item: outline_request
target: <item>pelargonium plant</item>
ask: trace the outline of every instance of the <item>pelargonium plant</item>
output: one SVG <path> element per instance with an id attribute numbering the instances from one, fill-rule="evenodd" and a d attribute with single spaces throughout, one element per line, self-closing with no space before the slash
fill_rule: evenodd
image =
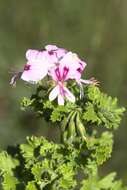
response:
<path id="1" fill-rule="evenodd" d="M 21 103 L 22 110 L 27 110 L 27 108 L 33 110 L 38 117 L 43 118 L 55 128 L 59 128 L 59 133 L 60 139 L 58 143 L 52 142 L 41 136 L 39 137 L 27 137 L 27 142 L 16 146 L 8 147 L 7 151 L 2 151 L 0 154 L 0 166 L 1 184 L 3 190 L 127 190 L 127 187 L 124 187 L 121 180 L 115 180 L 116 174 L 117 173 L 113 172 L 104 177 L 100 177 L 98 169 L 105 161 L 111 157 L 113 142 L 113 131 L 119 127 L 122 115 L 125 109 L 118 106 L 117 99 L 109 96 L 101 92 L 98 87 L 99 82 L 93 78 L 86 80 L 82 78 L 83 73 L 87 65 L 77 54 L 54 45 L 48 45 L 42 50 L 35 50 L 29 49 L 26 53 L 27 62 L 21 72 L 15 74 L 12 78 L 10 84 L 16 85 L 16 79 L 21 79 L 33 85 L 36 85 L 36 92 L 29 98 L 24 97 Z"/>

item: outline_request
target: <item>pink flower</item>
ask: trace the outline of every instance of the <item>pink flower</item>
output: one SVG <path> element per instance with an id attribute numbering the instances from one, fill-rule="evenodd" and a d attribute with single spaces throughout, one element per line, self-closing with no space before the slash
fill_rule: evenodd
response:
<path id="1" fill-rule="evenodd" d="M 76 81 L 80 79 L 81 77 L 81 75 L 86 65 L 86 63 L 79 59 L 77 55 L 78 54 L 71 53 L 73 52 L 69 52 L 67 53 L 59 60 L 57 65 L 60 71 L 60 73 L 63 73 L 63 69 L 64 71 L 64 80 L 73 79 L 77 80 Z M 52 80 L 56 80 L 56 76 L 54 67 L 50 69 L 49 70 L 49 75 L 54 79 Z M 66 74 L 65 76 L 65 72 L 67 72 Z M 66 71 L 65 69 L 66 67 Z"/>
<path id="2" fill-rule="evenodd" d="M 42 51 L 32 50 L 28 50 L 26 53 L 27 63 L 24 67 L 23 74 L 22 72 L 21 78 L 22 80 L 32 83 L 36 83 L 42 79 L 47 75 L 48 71 L 48 69 L 49 63 L 45 54 L 46 53 Z"/>
<path id="3" fill-rule="evenodd" d="M 45 50 L 37 51 L 39 50 L 33 50 L 29 49 L 26 53 L 26 57 L 28 61 L 26 65 L 24 67 L 23 74 L 22 72 L 21 79 L 23 80 L 32 83 L 36 83 L 41 80 L 48 74 L 48 70 L 53 67 L 57 64 L 58 64 L 59 59 L 63 57 L 67 51 L 62 48 L 58 48 L 57 46 L 51 45 L 47 45 L 45 48 Z"/>
<path id="4" fill-rule="evenodd" d="M 15 74 L 12 78 L 10 84 L 15 85 L 17 79 L 21 78 L 21 79 L 30 83 L 36 84 L 46 76 L 48 75 L 55 81 L 56 85 L 50 93 L 48 98 L 52 101 L 58 97 L 58 104 L 60 105 L 64 105 L 64 99 L 66 99 L 72 102 L 75 102 L 75 97 L 69 90 L 65 85 L 65 83 L 69 80 L 75 80 L 78 84 L 80 88 L 80 97 L 84 96 L 83 95 L 83 88 L 82 83 L 87 84 L 97 84 L 99 83 L 95 79 L 85 80 L 81 78 L 81 76 L 86 66 L 86 63 L 79 58 L 77 54 L 68 51 L 62 48 L 60 48 L 54 45 L 48 45 L 42 50 L 34 50 L 30 49 L 26 52 L 26 56 L 27 62 L 22 72 L 15 73 Z"/>
<path id="5" fill-rule="evenodd" d="M 63 58 L 62 60 L 61 58 L 60 64 L 69 68 L 69 73 L 68 77 L 69 79 L 73 79 L 77 80 L 82 77 L 81 76 L 81 75 L 86 66 L 86 63 L 84 62 L 80 59 L 79 58 L 77 55 L 77 54 L 70 52 L 68 52 Z"/>
<path id="6" fill-rule="evenodd" d="M 45 47 L 45 48 L 48 53 L 51 57 L 49 58 L 52 58 L 54 56 L 56 60 L 57 63 L 67 52 L 68 51 L 62 48 L 58 48 L 57 46 L 53 45 L 48 45 L 46 46 Z"/>
<path id="7" fill-rule="evenodd" d="M 65 98 L 72 102 L 75 102 L 75 96 L 70 92 L 68 88 L 64 86 L 64 80 L 65 82 L 68 78 L 69 68 L 68 68 L 65 66 L 63 67 L 60 65 L 55 68 L 55 69 L 53 68 L 50 74 L 52 74 L 53 81 L 54 79 L 56 82 L 56 88 L 55 86 L 51 92 L 50 92 L 49 96 L 49 100 L 51 101 L 57 98 L 58 96 L 58 104 L 60 105 L 64 105 L 64 98 Z"/>

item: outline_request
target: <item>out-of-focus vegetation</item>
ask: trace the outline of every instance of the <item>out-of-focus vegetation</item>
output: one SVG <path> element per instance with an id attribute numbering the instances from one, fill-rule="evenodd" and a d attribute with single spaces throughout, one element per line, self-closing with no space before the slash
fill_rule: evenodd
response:
<path id="1" fill-rule="evenodd" d="M 28 48 L 42 49 L 47 44 L 55 44 L 79 53 L 82 58 L 85 59 L 88 64 L 84 74 L 85 79 L 92 76 L 96 77 L 101 83 L 101 87 L 104 91 L 113 96 L 117 96 L 124 107 L 126 107 L 126 99 L 127 91 L 126 87 L 127 57 L 127 10 L 127 0 L 98 0 L 94 1 L 90 0 L 54 0 L 50 1 L 42 0 L 24 0 L 20 1 L 12 0 L 0 0 L 0 142 L 1 148 L 5 147 L 9 144 L 19 143 L 24 141 L 26 135 L 36 134 L 37 135 L 44 135 L 52 137 L 52 140 L 56 132 L 45 126 L 43 121 L 38 121 L 32 113 L 24 113 L 19 109 L 20 99 L 24 96 L 29 96 L 34 89 L 34 87 L 28 86 L 22 81 L 18 81 L 16 89 L 10 88 L 9 81 L 11 76 L 11 72 L 21 70 L 26 61 L 25 58 L 25 53 Z M 104 171 L 116 170 L 120 176 L 126 179 L 127 175 L 127 128 L 126 130 L 127 120 L 125 115 L 121 128 L 116 132 L 116 136 L 113 156 L 108 165 L 105 166 Z"/>

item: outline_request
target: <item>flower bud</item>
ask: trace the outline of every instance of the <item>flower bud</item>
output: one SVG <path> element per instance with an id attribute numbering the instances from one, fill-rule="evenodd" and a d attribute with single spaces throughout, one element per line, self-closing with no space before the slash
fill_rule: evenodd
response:
<path id="1" fill-rule="evenodd" d="M 86 132 L 85 128 L 80 119 L 79 114 L 80 113 L 77 113 L 76 118 L 76 127 L 78 132 L 81 136 L 82 140 L 85 140 L 86 142 Z"/>
<path id="2" fill-rule="evenodd" d="M 75 119 L 76 113 L 74 112 L 70 119 L 68 126 L 68 138 L 71 138 L 73 141 L 73 139 L 76 135 L 75 123 Z"/>
<path id="3" fill-rule="evenodd" d="M 73 114 L 73 110 L 68 116 L 67 119 L 65 116 L 64 119 L 62 121 L 61 129 L 63 133 L 65 131 L 68 125 L 68 123 L 72 114 Z"/>

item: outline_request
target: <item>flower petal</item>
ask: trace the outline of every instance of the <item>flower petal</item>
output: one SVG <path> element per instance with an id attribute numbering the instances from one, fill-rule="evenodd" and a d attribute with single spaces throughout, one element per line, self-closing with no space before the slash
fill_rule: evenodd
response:
<path id="1" fill-rule="evenodd" d="M 28 70 L 25 71 L 25 69 L 21 76 L 21 79 L 30 83 L 36 83 L 41 80 L 46 76 L 48 72 L 48 68 L 42 65 L 43 66 L 41 66 L 37 64 L 35 67 L 35 65 L 31 65 L 30 70 L 26 71 Z"/>
<path id="2" fill-rule="evenodd" d="M 38 55 L 40 52 L 37 50 L 30 49 L 26 51 L 26 56 L 27 60 L 32 61 L 37 59 Z M 42 53 L 42 52 L 41 51 L 41 53 Z"/>
<path id="3" fill-rule="evenodd" d="M 75 96 L 67 89 L 69 88 L 63 87 L 65 91 L 65 96 L 69 101 L 74 102 L 75 102 Z"/>
<path id="4" fill-rule="evenodd" d="M 86 63 L 79 59 L 79 56 L 78 58 L 77 54 L 71 52 L 67 52 L 69 53 L 66 53 L 62 59 L 60 61 L 60 65 L 62 70 L 64 66 L 65 67 L 69 68 L 69 70 L 68 74 L 66 78 L 66 80 L 71 79 L 75 79 L 77 80 L 81 78 L 81 75 L 86 65 Z"/>
<path id="5" fill-rule="evenodd" d="M 57 50 L 59 48 L 55 45 L 46 45 L 45 48 L 47 51 Z"/>
<path id="6" fill-rule="evenodd" d="M 60 93 L 58 96 L 58 105 L 64 105 L 64 98 Z"/>
<path id="7" fill-rule="evenodd" d="M 55 52 L 58 59 L 61 59 L 64 57 L 67 52 L 68 51 L 62 48 L 60 48 L 55 51 Z M 60 60 L 58 60 L 58 61 L 59 61 Z"/>
<path id="8" fill-rule="evenodd" d="M 54 88 L 53 89 L 50 93 L 49 96 L 49 100 L 52 101 L 58 96 L 59 92 L 59 86 L 58 85 Z"/>

